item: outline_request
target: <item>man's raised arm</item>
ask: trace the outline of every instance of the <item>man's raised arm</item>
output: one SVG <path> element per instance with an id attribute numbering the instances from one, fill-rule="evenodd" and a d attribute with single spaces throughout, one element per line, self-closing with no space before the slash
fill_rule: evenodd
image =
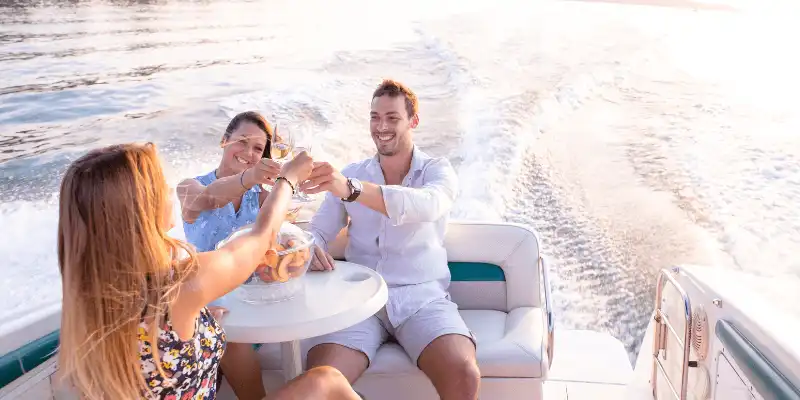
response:
<path id="1" fill-rule="evenodd" d="M 363 200 L 364 193 L 358 198 L 362 201 L 380 202 L 384 209 L 378 210 L 388 217 L 393 225 L 401 225 L 406 223 L 431 222 L 439 219 L 450 211 L 452 207 L 458 192 L 458 180 L 455 172 L 447 159 L 434 159 L 424 171 L 423 186 L 419 188 L 413 188 L 394 185 L 376 185 L 369 183 L 363 183 L 365 193 L 367 185 L 377 187 L 376 194 L 379 198 L 368 198 L 374 196 L 369 196 Z"/>
<path id="2" fill-rule="evenodd" d="M 412 188 L 395 185 L 379 185 L 369 182 L 362 182 L 362 190 L 356 201 L 388 217 L 393 225 L 417 222 L 431 222 L 440 218 L 450 211 L 458 192 L 458 180 L 455 172 L 447 159 L 441 158 L 432 161 L 423 172 L 423 186 L 419 188 Z M 313 193 L 328 190 L 331 195 L 343 198 L 349 196 L 350 190 L 347 184 L 347 179 L 340 173 L 326 166 L 312 173 L 312 179 L 303 187 L 308 187 L 307 193 Z"/>

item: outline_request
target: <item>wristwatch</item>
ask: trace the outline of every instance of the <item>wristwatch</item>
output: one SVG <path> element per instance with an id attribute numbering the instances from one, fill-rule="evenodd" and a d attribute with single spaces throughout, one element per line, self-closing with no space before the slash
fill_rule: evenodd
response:
<path id="1" fill-rule="evenodd" d="M 362 191 L 362 186 L 361 182 L 357 179 L 353 178 L 348 178 L 347 182 L 350 189 L 351 193 L 348 198 L 343 198 L 340 200 L 347 202 L 352 202 L 356 200 Z"/>

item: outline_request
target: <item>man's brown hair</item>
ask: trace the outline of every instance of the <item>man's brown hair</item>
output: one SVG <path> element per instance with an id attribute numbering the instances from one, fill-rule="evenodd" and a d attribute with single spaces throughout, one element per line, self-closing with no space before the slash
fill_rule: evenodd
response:
<path id="1" fill-rule="evenodd" d="M 405 101 L 408 117 L 411 118 L 418 114 L 418 99 L 415 93 L 405 85 L 392 79 L 384 79 L 374 92 L 372 98 L 373 99 L 386 95 L 390 97 L 396 97 L 402 95 L 405 97 Z"/>

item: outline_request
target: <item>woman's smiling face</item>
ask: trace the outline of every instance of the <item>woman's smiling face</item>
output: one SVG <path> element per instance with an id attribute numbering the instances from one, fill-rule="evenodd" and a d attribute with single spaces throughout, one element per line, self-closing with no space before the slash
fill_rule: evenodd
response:
<path id="1" fill-rule="evenodd" d="M 223 151 L 222 163 L 225 169 L 234 173 L 239 173 L 254 165 L 261 159 L 265 148 L 267 144 L 267 134 L 256 125 L 246 121 L 241 123 L 237 129 L 222 143 Z"/>

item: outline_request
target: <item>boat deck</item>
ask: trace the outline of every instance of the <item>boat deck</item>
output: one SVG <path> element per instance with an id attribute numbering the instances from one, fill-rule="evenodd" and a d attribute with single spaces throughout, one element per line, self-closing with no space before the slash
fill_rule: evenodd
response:
<path id="1" fill-rule="evenodd" d="M 610 336 L 602 333 L 584 330 L 559 330 L 555 343 L 554 360 L 547 380 L 544 384 L 543 393 L 544 400 L 621 399 L 629 398 L 627 386 L 631 381 L 633 374 L 633 368 L 622 343 Z"/>

